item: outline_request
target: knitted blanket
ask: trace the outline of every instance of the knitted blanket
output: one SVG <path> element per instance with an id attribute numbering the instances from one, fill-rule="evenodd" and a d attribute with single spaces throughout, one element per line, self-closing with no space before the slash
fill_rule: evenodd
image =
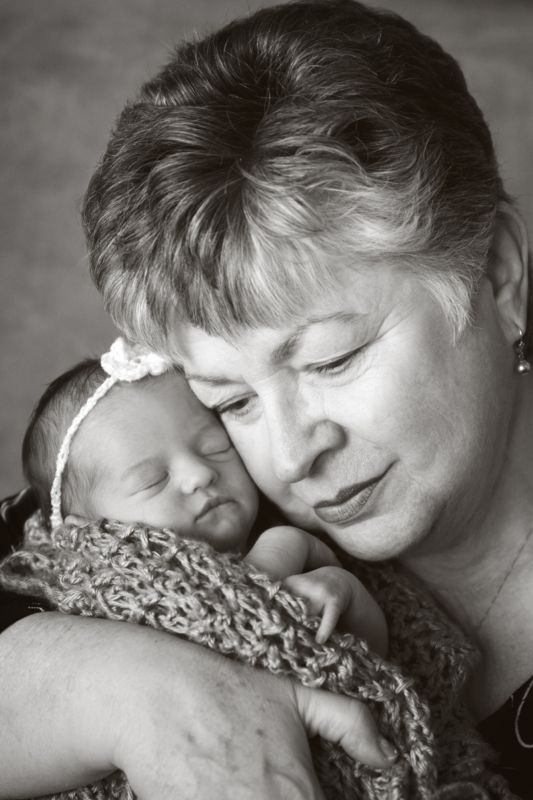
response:
<path id="1" fill-rule="evenodd" d="M 178 539 L 172 531 L 105 521 L 80 527 L 61 526 L 49 534 L 38 513 L 27 523 L 23 549 L 10 555 L 0 567 L 0 581 L 7 588 L 41 596 L 61 612 L 135 622 L 180 636 L 239 661 L 295 679 L 310 687 L 320 687 L 362 700 L 370 706 L 382 732 L 398 747 L 401 756 L 390 770 L 378 771 L 351 760 L 340 748 L 318 738 L 311 742 L 315 767 L 327 800 L 513 800 L 504 780 L 489 769 L 490 751 L 477 733 L 461 699 L 461 692 L 475 656 L 473 648 L 424 593 L 392 564 L 351 565 L 374 594 L 387 616 L 390 640 L 389 661 L 370 653 L 365 643 L 347 634 L 333 634 L 325 645 L 314 640 L 319 620 L 308 612 L 304 601 L 239 559 L 237 555 L 216 553 L 207 543 Z M 123 773 L 116 774 L 92 786 L 54 796 L 55 800 L 132 800 L 133 794 Z"/>

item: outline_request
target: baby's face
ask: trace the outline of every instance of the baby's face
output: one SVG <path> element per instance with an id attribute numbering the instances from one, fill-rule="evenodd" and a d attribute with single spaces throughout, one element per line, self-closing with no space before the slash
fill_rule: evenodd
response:
<path id="1" fill-rule="evenodd" d="M 73 442 L 71 460 L 73 467 L 79 466 L 92 481 L 92 488 L 82 507 L 70 511 L 91 518 L 108 518 L 126 522 L 141 522 L 157 527 L 173 528 L 181 535 L 209 541 L 218 550 L 243 549 L 257 513 L 258 493 L 222 426 L 216 417 L 199 403 L 181 376 L 170 373 L 138 384 L 123 384 L 113 389 L 92 411 L 82 425 Z"/>

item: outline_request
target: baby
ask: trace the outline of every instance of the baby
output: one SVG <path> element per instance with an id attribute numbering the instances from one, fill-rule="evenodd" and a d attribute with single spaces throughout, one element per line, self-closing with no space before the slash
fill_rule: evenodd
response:
<path id="1" fill-rule="evenodd" d="M 53 381 L 37 404 L 24 440 L 23 459 L 24 473 L 38 498 L 42 512 L 53 527 L 63 522 L 81 525 L 88 520 L 105 518 L 171 529 L 177 536 L 208 541 L 217 551 L 237 551 L 256 568 L 306 600 L 310 611 L 322 617 L 315 638 L 323 644 L 337 625 L 366 640 L 373 651 L 385 656 L 387 647 L 387 626 L 380 608 L 358 579 L 340 566 L 331 549 L 319 539 L 295 527 L 280 524 L 257 535 L 259 494 L 222 425 L 213 413 L 200 404 L 179 372 L 167 361 L 118 339 L 100 361 L 85 360 Z"/>

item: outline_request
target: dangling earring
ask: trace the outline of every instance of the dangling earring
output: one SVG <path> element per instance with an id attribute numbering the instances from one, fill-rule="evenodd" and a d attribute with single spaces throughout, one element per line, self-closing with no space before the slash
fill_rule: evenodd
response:
<path id="1" fill-rule="evenodd" d="M 531 368 L 530 362 L 526 358 L 524 353 L 525 345 L 524 333 L 519 326 L 519 338 L 514 344 L 514 348 L 516 356 L 515 367 L 515 372 L 522 375 L 528 373 Z"/>

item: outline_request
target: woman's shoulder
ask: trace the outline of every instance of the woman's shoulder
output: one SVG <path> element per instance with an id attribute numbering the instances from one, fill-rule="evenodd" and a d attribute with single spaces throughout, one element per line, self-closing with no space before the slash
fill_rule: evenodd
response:
<path id="1" fill-rule="evenodd" d="M 512 790 L 525 800 L 531 796 L 533 781 L 533 675 L 514 692 L 496 712 L 479 724 L 479 731 L 499 755 L 499 771 L 506 777 Z"/>

